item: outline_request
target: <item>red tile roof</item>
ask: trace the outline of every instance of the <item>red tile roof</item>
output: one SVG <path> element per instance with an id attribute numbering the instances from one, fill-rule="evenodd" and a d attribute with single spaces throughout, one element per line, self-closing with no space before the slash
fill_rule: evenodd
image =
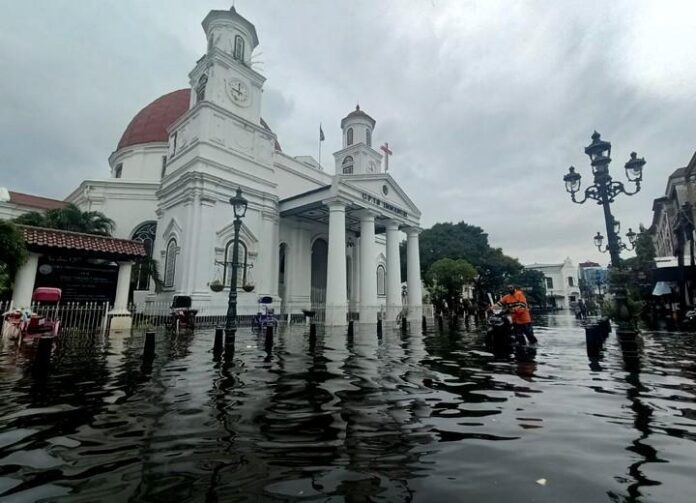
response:
<path id="1" fill-rule="evenodd" d="M 22 193 L 12 191 L 8 191 L 10 196 L 10 203 L 33 208 L 46 210 L 66 207 L 68 203 L 64 201 L 38 196 Z"/>
<path id="2" fill-rule="evenodd" d="M 103 256 L 107 255 L 116 258 L 132 258 L 143 257 L 147 255 L 142 242 L 103 236 L 47 228 L 19 225 L 29 249 L 39 249 L 72 250 L 89 252 Z"/>
<path id="3" fill-rule="evenodd" d="M 169 137 L 166 130 L 183 115 L 189 109 L 191 90 L 187 88 L 171 92 L 156 99 L 138 112 L 128 125 L 118 144 L 117 149 L 140 144 L 159 142 L 167 142 Z M 262 127 L 272 133 L 272 131 L 262 118 L 260 122 Z M 282 151 L 279 144 L 276 140 L 275 146 L 276 150 Z"/>

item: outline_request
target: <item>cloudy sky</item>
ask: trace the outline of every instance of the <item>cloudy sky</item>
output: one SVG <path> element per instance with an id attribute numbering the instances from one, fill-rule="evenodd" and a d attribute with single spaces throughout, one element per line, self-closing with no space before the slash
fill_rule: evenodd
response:
<path id="1" fill-rule="evenodd" d="M 485 228 L 493 244 L 526 263 L 592 259 L 605 263 L 609 258 L 593 250 L 591 237 L 604 226 L 599 206 L 571 204 L 561 181 L 571 163 L 590 181 L 588 160 L 583 152 L 595 128 L 613 143 L 613 172 L 616 180 L 625 180 L 623 165 L 633 149 L 647 160 L 644 189 L 636 196 L 619 198 L 614 209 L 624 228 L 651 223 L 651 200 L 663 194 L 669 173 L 687 163 L 696 149 L 696 2 L 623 1 L 412 1 L 235 0 L 238 11 L 256 25 L 261 43 L 255 53 L 256 68 L 267 77 L 262 114 L 277 134 L 284 151 L 292 155 L 317 155 L 318 123 L 324 124 L 323 165 L 331 172 L 330 153 L 340 148 L 340 120 L 357 102 L 377 120 L 374 144 L 388 141 L 394 152 L 389 170 L 422 211 L 425 228 L 436 222 L 462 220 Z M 200 23 L 210 9 L 228 9 L 230 1 L 3 0 L 0 24 L 0 97 L 0 184 L 15 190 L 63 198 L 84 178 L 108 178 L 108 157 L 133 114 L 163 93 L 188 86 L 187 75 L 206 48 Z"/>

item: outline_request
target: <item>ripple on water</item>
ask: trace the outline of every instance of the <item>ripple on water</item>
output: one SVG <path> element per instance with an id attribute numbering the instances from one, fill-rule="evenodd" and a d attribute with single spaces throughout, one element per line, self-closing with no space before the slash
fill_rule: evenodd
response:
<path id="1" fill-rule="evenodd" d="M 142 333 L 102 342 L 97 338 L 66 338 L 56 352 L 51 374 L 39 378 L 29 371 L 30 354 L 0 346 L 0 496 L 3 501 L 88 501 L 118 499 L 138 501 L 265 500 L 269 501 L 367 499 L 391 501 L 419 500 L 554 501 L 690 501 L 696 456 L 696 336 L 692 334 L 645 333 L 637 354 L 624 354 L 613 336 L 608 339 L 602 358 L 589 364 L 585 350 L 583 331 L 571 317 L 554 316 L 540 319 L 537 331 L 541 343 L 536 352 L 495 356 L 485 350 L 481 332 L 463 327 L 406 334 L 386 328 L 381 338 L 359 325 L 351 338 L 341 330 L 320 330 L 316 341 L 309 341 L 306 326 L 281 327 L 269 349 L 264 338 L 243 329 L 238 333 L 234 352 L 212 353 L 212 331 L 157 336 L 157 356 L 150 364 L 141 361 Z"/>

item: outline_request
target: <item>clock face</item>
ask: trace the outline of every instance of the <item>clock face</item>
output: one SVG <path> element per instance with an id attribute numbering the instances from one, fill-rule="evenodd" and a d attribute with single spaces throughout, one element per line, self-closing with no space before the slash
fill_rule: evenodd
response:
<path id="1" fill-rule="evenodd" d="M 238 79 L 232 79 L 227 82 L 226 89 L 229 96 L 232 101 L 237 104 L 241 106 L 245 106 L 249 104 L 250 100 L 250 94 L 248 86 L 245 83 Z"/>

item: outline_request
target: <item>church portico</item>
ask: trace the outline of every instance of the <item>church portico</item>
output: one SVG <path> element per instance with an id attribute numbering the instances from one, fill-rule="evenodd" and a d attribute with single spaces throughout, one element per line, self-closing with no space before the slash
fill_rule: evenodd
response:
<path id="1" fill-rule="evenodd" d="M 416 318 L 421 302 L 422 288 L 420 284 L 418 233 L 419 212 L 406 197 L 388 174 L 372 174 L 361 177 L 336 175 L 330 185 L 282 200 L 279 205 L 281 218 L 303 223 L 316 229 L 324 229 L 328 236 L 328 252 L 324 310 L 326 325 L 342 325 L 347 324 L 349 309 L 357 310 L 360 323 L 375 323 L 379 312 L 384 312 L 386 321 L 395 321 L 402 309 L 399 244 L 404 230 L 410 237 L 408 264 L 419 269 L 409 269 L 408 289 L 410 293 L 409 318 Z M 317 305 L 317 296 L 313 293 L 313 308 Z M 381 189 L 381 198 L 373 190 L 377 187 Z"/>

